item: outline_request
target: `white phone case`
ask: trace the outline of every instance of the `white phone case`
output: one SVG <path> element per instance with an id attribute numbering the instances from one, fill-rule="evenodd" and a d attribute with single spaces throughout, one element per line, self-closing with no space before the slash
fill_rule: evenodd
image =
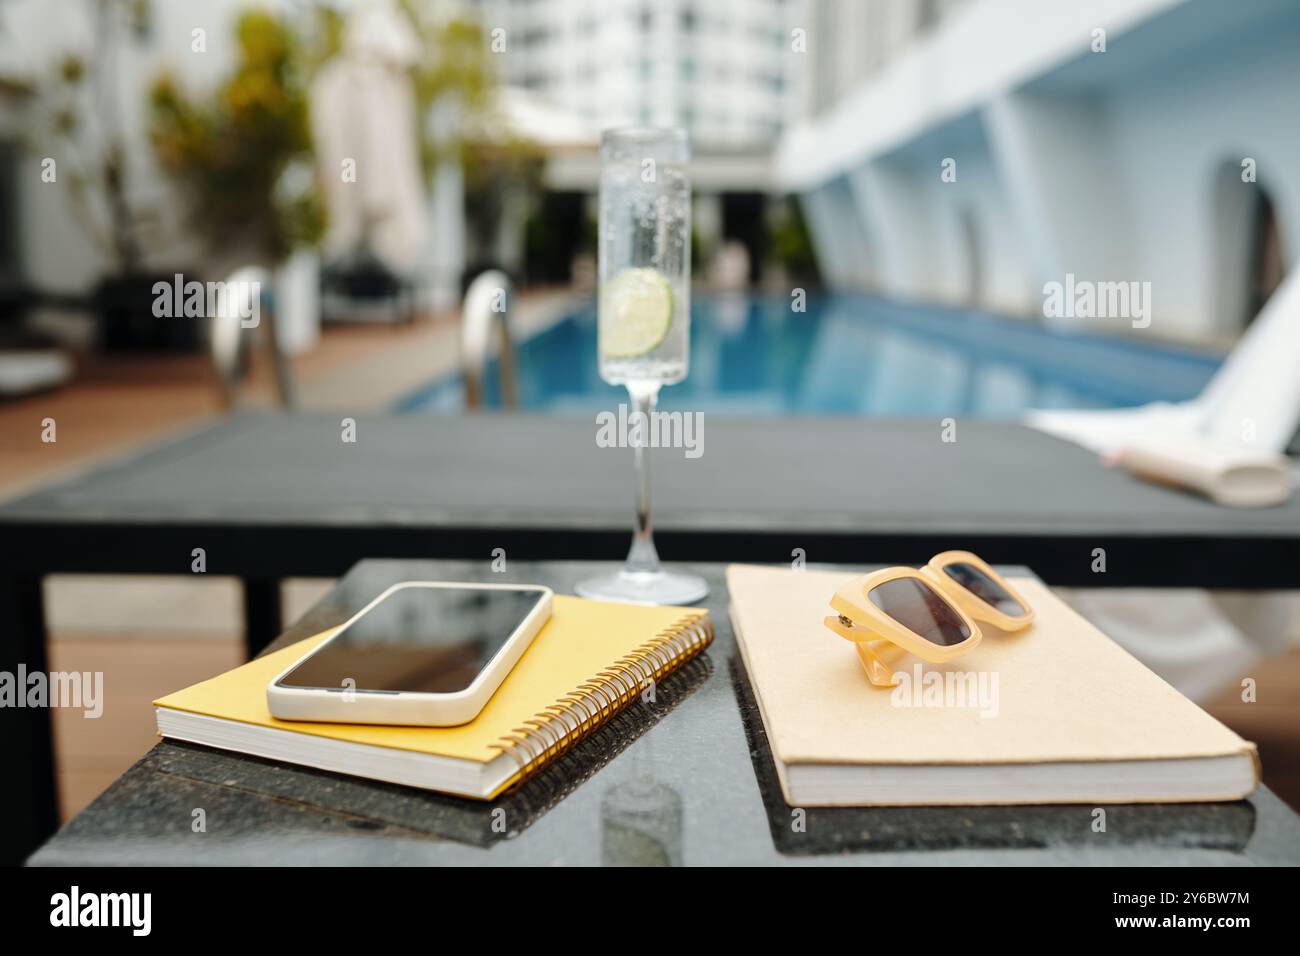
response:
<path id="1" fill-rule="evenodd" d="M 447 582 L 403 582 L 390 587 L 351 618 L 333 635 L 280 672 L 267 686 L 267 703 L 271 714 L 280 719 L 330 722 L 430 726 L 450 726 L 467 723 L 477 716 L 551 616 L 553 591 L 544 586 Z M 537 591 L 542 598 L 468 688 L 454 693 L 440 694 L 406 692 L 388 693 L 366 692 L 360 689 L 349 695 L 336 690 L 299 688 L 279 686 L 279 681 L 305 660 L 327 646 L 362 616 L 390 595 L 405 588 L 485 589 Z"/>

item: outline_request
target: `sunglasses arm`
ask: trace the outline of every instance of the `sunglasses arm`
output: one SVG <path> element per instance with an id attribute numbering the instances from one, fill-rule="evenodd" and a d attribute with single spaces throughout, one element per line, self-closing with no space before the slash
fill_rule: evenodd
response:
<path id="1" fill-rule="evenodd" d="M 824 619 L 824 625 L 840 636 L 853 642 L 860 661 L 871 683 L 880 687 L 890 687 L 896 684 L 894 673 L 885 660 L 886 656 L 893 657 L 902 655 L 905 651 L 890 642 L 880 639 L 868 629 L 858 625 L 848 624 L 838 615 L 831 615 Z"/>

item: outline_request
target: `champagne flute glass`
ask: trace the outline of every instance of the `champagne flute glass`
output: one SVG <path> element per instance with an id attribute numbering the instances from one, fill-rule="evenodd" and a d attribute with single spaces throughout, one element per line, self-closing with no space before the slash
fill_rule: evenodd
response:
<path id="1" fill-rule="evenodd" d="M 632 544 L 623 569 L 579 583 L 578 594 L 595 599 L 654 604 L 683 604 L 701 600 L 709 591 L 703 577 L 662 569 L 654 544 L 651 522 L 648 438 L 660 388 L 684 380 L 689 363 L 691 196 L 688 172 L 689 144 L 685 129 L 632 127 L 608 130 L 602 135 L 599 216 L 598 356 L 600 376 L 610 384 L 626 386 L 640 428 L 630 427 L 628 441 L 633 447 L 636 482 L 636 514 Z"/>

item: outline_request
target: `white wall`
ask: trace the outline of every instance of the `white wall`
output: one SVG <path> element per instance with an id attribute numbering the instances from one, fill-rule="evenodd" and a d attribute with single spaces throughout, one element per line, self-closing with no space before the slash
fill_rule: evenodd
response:
<path id="1" fill-rule="evenodd" d="M 179 2 L 152 3 L 151 35 L 143 42 L 130 35 L 122 36 L 116 90 L 99 90 L 100 99 L 86 113 L 93 123 L 110 98 L 117 106 L 126 135 L 129 184 L 133 201 L 157 214 L 163 224 L 147 258 L 160 267 L 193 265 L 196 246 L 186 238 L 164 184 L 160 180 L 146 136 L 148 88 L 164 66 L 171 66 L 187 85 L 199 88 L 226 72 L 233 57 L 232 27 L 236 13 L 250 5 L 240 0 L 207 0 L 203 3 Z M 0 106 L 0 127 L 7 135 L 20 137 L 29 145 L 19 190 L 24 272 L 41 289 L 73 292 L 86 290 L 100 277 L 108 261 L 92 241 L 70 205 L 67 174 L 71 157 L 51 133 L 39 100 L 25 102 L 12 99 Z M 80 51 L 85 55 L 97 38 L 87 12 L 95 5 L 81 0 L 11 0 L 0 8 L 0 73 L 34 82 L 43 82 L 63 52 Z M 41 159 L 54 157 L 62 174 L 56 183 L 41 182 Z M 191 51 L 192 30 L 206 29 L 206 53 Z"/>
<path id="2" fill-rule="evenodd" d="M 868 239 L 863 230 L 862 220 L 855 211 L 852 190 L 846 179 L 838 179 L 824 184 L 804 197 L 803 212 L 823 275 L 833 287 L 845 289 L 860 289 L 868 287 L 876 276 Z"/>
<path id="3" fill-rule="evenodd" d="M 1275 203 L 1286 257 L 1294 265 L 1300 256 L 1300 5 L 1261 0 L 1249 8 L 1192 0 L 1139 5 L 1144 16 L 1119 19 L 1113 4 L 1098 4 L 1092 21 L 1073 8 L 1039 6 L 1010 32 L 1021 48 L 1006 50 L 1007 37 L 993 30 L 1018 4 L 974 4 L 850 96 L 830 116 L 791 132 L 778 151 L 777 180 L 807 196 L 826 192 L 825 183 L 852 182 L 856 210 L 876 263 L 873 287 L 899 297 L 939 301 L 970 299 L 970 257 L 960 224 L 969 215 L 979 239 L 982 282 L 975 305 L 1041 316 L 1043 283 L 1074 274 L 1079 280 L 1151 282 L 1152 334 L 1191 340 L 1220 340 L 1240 330 L 1249 231 L 1243 191 L 1266 189 Z M 1258 161 L 1259 185 L 1242 183 L 1236 173 L 1244 156 Z M 1090 51 L 1090 21 L 1107 26 L 1107 51 Z M 940 183 L 938 166 L 945 156 L 957 159 L 957 183 Z"/>
<path id="4" fill-rule="evenodd" d="M 1136 272 L 1152 281 L 1155 323 L 1168 323 L 1189 334 L 1204 336 L 1235 331 L 1237 316 L 1227 313 L 1218 286 L 1225 280 L 1220 243 L 1224 238 L 1215 216 L 1215 191 L 1224 164 L 1237 168 L 1236 189 L 1268 189 L 1276 205 L 1285 252 L 1293 269 L 1300 260 L 1300 38 L 1298 31 L 1259 38 L 1243 48 L 1223 50 L 1220 58 L 1187 63 L 1175 70 L 1157 71 L 1140 86 L 1108 102 L 1116 142 L 1123 144 L 1118 186 L 1132 199 L 1130 217 L 1134 238 Z M 1258 161 L 1258 185 L 1241 183 L 1238 166 L 1244 156 Z"/>
<path id="5" fill-rule="evenodd" d="M 955 118 L 965 116 L 1004 91 L 1017 88 L 1088 50 L 1092 30 L 1101 25 L 1115 36 L 1169 8 L 1177 8 L 1184 0 L 1089 0 L 1088 4 L 1038 0 L 982 0 L 958 6 L 936 31 L 915 38 L 906 55 L 896 56 L 878 73 L 845 96 L 838 107 L 786 132 L 777 151 L 777 174 L 789 189 L 803 191 L 866 160 L 894 151 Z M 873 42 L 873 31 L 898 29 L 896 3 L 868 7 L 876 16 L 857 37 L 865 53 Z M 814 58 L 818 44 L 838 43 L 843 37 L 811 37 Z"/>
<path id="6" fill-rule="evenodd" d="M 953 128 L 951 137 L 937 136 L 920 149 L 858 165 L 845 177 L 868 256 L 852 276 L 856 287 L 867 287 L 900 298 L 970 305 L 1006 312 L 1025 312 L 1036 308 L 1035 284 L 1028 269 L 1029 244 L 1024 242 L 998 166 L 975 120 Z M 943 178 L 944 159 L 955 160 L 955 180 Z M 828 203 L 836 205 L 833 190 Z"/>
<path id="7" fill-rule="evenodd" d="M 1134 279 L 1124 273 L 1134 266 L 1129 214 L 1131 203 L 1117 170 L 1122 160 L 1115 136 L 1107 126 L 1105 105 L 1094 96 L 1013 94 L 996 97 L 983 111 L 990 142 L 1006 183 L 1009 205 L 1024 243 L 1030 275 L 1037 286 L 1072 272 L 1082 279 Z"/>
<path id="8" fill-rule="evenodd" d="M 1028 267 L 1033 250 L 1015 219 L 1003 173 L 985 145 L 984 149 L 964 151 L 958 167 L 957 189 L 943 192 L 955 202 L 964 204 L 970 209 L 981 257 L 981 289 L 975 304 L 987 309 L 1015 314 L 1031 312 L 1040 306 L 1039 285 L 1035 282 Z"/>

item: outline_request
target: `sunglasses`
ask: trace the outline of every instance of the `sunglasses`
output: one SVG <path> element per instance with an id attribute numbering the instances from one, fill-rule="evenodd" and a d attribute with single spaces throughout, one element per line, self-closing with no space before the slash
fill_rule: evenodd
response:
<path id="1" fill-rule="evenodd" d="M 893 686 L 896 679 L 886 659 L 908 652 L 934 664 L 949 661 L 972 650 L 982 638 L 979 622 L 1006 632 L 1022 631 L 1033 622 L 1034 611 L 1012 586 L 977 555 L 964 551 L 948 551 L 937 555 L 921 569 L 893 567 L 855 578 L 836 591 L 829 604 L 838 614 L 826 617 L 823 624 L 840 636 L 853 642 L 872 685 Z"/>

